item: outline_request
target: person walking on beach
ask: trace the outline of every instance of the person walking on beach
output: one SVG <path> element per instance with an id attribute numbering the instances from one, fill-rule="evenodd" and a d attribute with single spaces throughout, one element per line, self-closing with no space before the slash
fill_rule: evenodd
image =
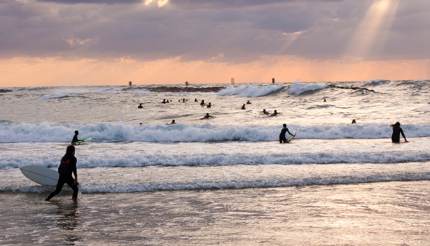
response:
<path id="1" fill-rule="evenodd" d="M 401 127 L 400 122 L 396 122 L 393 126 L 392 124 L 393 131 L 392 136 L 392 143 L 400 143 L 400 134 L 402 135 L 406 143 L 407 142 L 408 142 L 402 128 Z"/>
<path id="2" fill-rule="evenodd" d="M 77 170 L 76 166 L 77 160 L 75 156 L 75 148 L 73 145 L 69 145 L 66 150 L 66 154 L 62 157 L 60 165 L 58 169 L 59 177 L 55 191 L 50 194 L 45 200 L 48 201 L 53 197 L 61 192 L 63 185 L 66 183 L 72 188 L 73 192 L 72 199 L 77 202 L 78 190 L 78 181 Z M 72 176 L 74 173 L 75 179 Z"/>
<path id="3" fill-rule="evenodd" d="M 285 124 L 283 124 L 283 127 L 279 136 L 279 141 L 281 144 L 284 143 L 288 143 L 289 141 L 286 137 L 286 133 L 288 132 L 291 136 L 295 137 L 295 134 L 292 134 L 287 127 L 287 125 Z"/>

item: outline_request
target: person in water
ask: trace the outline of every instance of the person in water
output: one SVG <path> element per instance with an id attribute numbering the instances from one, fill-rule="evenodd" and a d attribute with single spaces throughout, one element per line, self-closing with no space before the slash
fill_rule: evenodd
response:
<path id="1" fill-rule="evenodd" d="M 243 104 L 241 108 L 241 110 L 246 110 L 246 104 Z"/>
<path id="2" fill-rule="evenodd" d="M 286 133 L 290 134 L 291 136 L 295 137 L 295 134 L 292 134 L 287 127 L 287 125 L 285 124 L 283 124 L 283 127 L 279 136 L 279 141 L 282 145 L 282 143 L 287 143 L 289 142 L 287 138 L 286 137 Z"/>
<path id="3" fill-rule="evenodd" d="M 142 109 L 143 107 L 143 103 L 140 103 L 138 107 L 138 109 Z"/>
<path id="4" fill-rule="evenodd" d="M 175 125 L 176 123 L 176 121 L 174 119 L 171 121 L 172 122 L 167 125 Z"/>
<path id="5" fill-rule="evenodd" d="M 251 105 L 251 101 L 249 100 L 245 103 L 249 105 L 250 103 Z"/>
<path id="6" fill-rule="evenodd" d="M 392 124 L 393 131 L 392 136 L 392 143 L 400 143 L 400 134 L 402 135 L 406 143 L 407 142 L 409 141 L 407 140 L 403 130 L 401 127 L 400 122 L 396 122 L 393 126 Z"/>
<path id="7" fill-rule="evenodd" d="M 272 116 L 273 117 L 278 115 L 279 113 L 278 114 L 277 110 L 273 110 L 275 111 L 269 116 Z"/>
<path id="8" fill-rule="evenodd" d="M 353 119 L 351 124 L 356 124 L 356 122 L 357 124 L 356 119 Z"/>
<path id="9" fill-rule="evenodd" d="M 201 100 L 200 106 L 204 107 L 206 105 L 204 100 Z"/>
<path id="10" fill-rule="evenodd" d="M 262 112 L 263 114 L 267 115 L 271 114 L 265 109 L 263 109 Z"/>
<path id="11" fill-rule="evenodd" d="M 69 145 L 66 150 L 66 154 L 62 157 L 60 165 L 58 169 L 59 177 L 56 188 L 45 200 L 48 201 L 53 197 L 61 192 L 63 185 L 66 183 L 72 188 L 73 192 L 72 199 L 77 202 L 78 190 L 78 181 L 77 170 L 76 166 L 77 160 L 75 156 L 75 148 L 73 145 Z M 74 174 L 74 179 L 72 174 Z"/>
<path id="12" fill-rule="evenodd" d="M 201 118 L 201 120 L 214 118 L 214 116 L 212 116 L 208 113 L 206 113 L 204 117 Z"/>
<path id="13" fill-rule="evenodd" d="M 207 108 L 211 108 L 212 105 L 210 101 L 207 105 Z"/>
<path id="14" fill-rule="evenodd" d="M 75 131 L 73 138 L 71 142 L 72 145 L 79 143 L 81 141 L 83 141 L 78 139 L 79 132 L 80 131 L 76 130 Z"/>

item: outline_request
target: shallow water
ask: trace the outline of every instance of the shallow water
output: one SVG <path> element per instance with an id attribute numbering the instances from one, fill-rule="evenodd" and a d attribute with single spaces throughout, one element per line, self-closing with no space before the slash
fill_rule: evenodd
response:
<path id="1" fill-rule="evenodd" d="M 179 191 L 171 192 L 104 194 L 84 194 L 75 205 L 67 194 L 46 202 L 42 201 L 46 194 L 22 194 L 0 193 L 1 200 L 0 213 L 2 220 L 0 224 L 0 239 L 3 245 L 14 244 L 60 244 L 73 245 L 104 244 L 117 245 L 121 244 L 134 245 L 317 245 L 427 245 L 430 240 L 430 182 L 399 182 L 352 185 L 319 186 L 261 189 L 225 190 L 209 191 Z"/>

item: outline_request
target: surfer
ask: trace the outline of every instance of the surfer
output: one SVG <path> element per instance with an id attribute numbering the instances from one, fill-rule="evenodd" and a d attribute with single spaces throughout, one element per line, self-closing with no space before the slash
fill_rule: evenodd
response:
<path id="1" fill-rule="evenodd" d="M 276 111 L 278 110 L 274 110 L 274 111 L 270 116 L 274 117 L 278 115 L 279 113 Z"/>
<path id="2" fill-rule="evenodd" d="M 206 105 L 204 100 L 201 100 L 200 106 L 204 107 Z"/>
<path id="3" fill-rule="evenodd" d="M 215 117 L 213 116 L 212 116 L 208 113 L 206 113 L 204 117 L 201 118 L 201 120 L 210 119 Z"/>
<path id="4" fill-rule="evenodd" d="M 292 134 L 287 127 L 287 125 L 285 124 L 283 124 L 283 127 L 279 136 L 279 141 L 282 145 L 282 143 L 288 143 L 289 141 L 288 139 L 287 141 L 286 135 L 287 131 L 291 136 L 295 137 L 295 134 Z"/>
<path id="5" fill-rule="evenodd" d="M 263 109 L 262 112 L 264 115 L 269 115 L 270 113 L 265 109 Z"/>
<path id="6" fill-rule="evenodd" d="M 138 109 L 142 109 L 143 107 L 143 103 L 140 103 L 138 107 Z"/>
<path id="7" fill-rule="evenodd" d="M 78 138 L 79 132 L 78 130 L 75 130 L 73 138 L 71 142 L 72 145 L 78 144 L 78 143 L 82 141 L 83 140 L 79 140 Z"/>
<path id="8" fill-rule="evenodd" d="M 174 119 L 171 121 L 172 122 L 167 125 L 175 125 L 176 123 L 176 121 Z"/>
<path id="9" fill-rule="evenodd" d="M 207 105 L 207 108 L 211 108 L 212 105 L 210 101 Z"/>
<path id="10" fill-rule="evenodd" d="M 252 104 L 250 100 L 247 100 L 246 104 L 249 104 L 247 105 Z"/>
<path id="11" fill-rule="evenodd" d="M 246 110 L 246 104 L 243 104 L 241 108 L 241 110 Z"/>
<path id="12" fill-rule="evenodd" d="M 402 135 L 406 143 L 407 142 L 408 142 L 402 128 L 401 127 L 400 122 L 397 122 L 393 125 L 391 125 L 393 129 L 392 138 L 392 142 L 395 143 L 400 143 L 400 134 Z"/>
<path id="13" fill-rule="evenodd" d="M 356 122 L 357 124 L 356 119 L 353 119 L 351 124 L 356 124 Z"/>
<path id="14" fill-rule="evenodd" d="M 50 194 L 45 200 L 48 201 L 53 197 L 61 192 L 63 186 L 66 182 L 73 190 L 72 200 L 77 201 L 78 191 L 78 179 L 76 166 L 77 160 L 75 156 L 75 148 L 73 145 L 69 145 L 66 150 L 66 154 L 62 157 L 60 165 L 58 169 L 59 177 L 55 191 Z M 72 175 L 74 173 L 75 180 Z"/>

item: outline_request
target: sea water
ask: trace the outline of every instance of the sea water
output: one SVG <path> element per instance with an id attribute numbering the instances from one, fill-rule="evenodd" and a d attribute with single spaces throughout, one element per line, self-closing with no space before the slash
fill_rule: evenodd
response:
<path id="1" fill-rule="evenodd" d="M 426 186 L 430 178 L 430 81 L 364 81 L 360 82 L 292 83 L 272 85 L 248 85 L 142 86 L 128 87 L 116 86 L 80 87 L 1 88 L 0 96 L 0 198 L 13 201 L 1 206 L 16 206 L 19 211 L 29 209 L 24 203 L 42 200 L 51 188 L 41 187 L 24 178 L 18 168 L 27 165 L 40 165 L 56 169 L 75 130 L 79 130 L 81 138 L 92 138 L 85 144 L 77 146 L 78 171 L 82 194 L 80 204 L 86 204 L 80 213 L 86 218 L 89 207 L 101 205 L 94 202 L 109 193 L 103 200 L 113 201 L 113 207 L 122 206 L 114 194 L 121 194 L 126 203 L 135 202 L 143 209 L 148 209 L 141 199 L 153 200 L 154 192 L 162 194 L 159 202 L 162 210 L 163 201 L 170 204 L 165 209 L 175 209 L 170 197 L 191 196 L 198 203 L 211 198 L 200 198 L 211 195 L 219 204 L 224 196 L 241 203 L 258 193 L 274 192 L 281 196 L 289 196 L 302 193 L 292 187 L 317 187 L 312 194 L 323 199 L 322 193 L 333 189 L 352 190 L 368 195 L 362 188 L 387 186 L 393 190 L 400 189 L 385 182 L 394 181 L 407 182 L 407 190 L 413 193 L 416 187 Z M 391 124 L 401 122 L 409 144 L 391 144 Z M 273 237 L 263 233 L 259 239 L 278 244 L 283 237 L 273 231 L 280 222 L 275 218 L 272 222 L 264 220 Z M 290 144 L 278 144 L 278 136 L 284 122 L 296 137 Z M 206 243 L 250 243 L 242 233 L 239 242 L 226 235 L 218 239 L 199 238 Z M 282 212 L 271 207 L 277 198 L 261 203 L 269 209 L 260 209 L 259 213 Z M 422 213 L 428 212 L 428 199 L 418 202 Z M 263 114 L 263 108 L 271 113 L 276 109 L 280 114 L 273 117 Z M 337 243 L 358 243 L 359 239 L 349 241 L 345 238 Z M 67 194 L 56 199 L 66 202 L 71 198 Z M 10 233 L 2 231 L 0 239 L 6 240 Z M 297 215 L 296 207 L 282 206 Z M 307 199 L 302 199 L 295 205 L 306 206 Z M 207 120 L 200 119 L 207 113 L 215 117 Z M 332 188 L 342 183 L 353 188 Z M 201 100 L 213 105 L 209 108 L 200 105 Z M 423 222 L 416 218 L 415 223 L 429 223 L 427 216 Z M 423 242 L 424 237 L 414 237 L 415 242 Z M 240 192 L 233 190 L 238 188 L 251 190 Z M 203 210 L 208 207 L 203 204 L 196 207 Z M 230 217 L 232 224 L 239 215 Z M 6 215 L 8 210 L 3 207 L 2 215 Z M 222 222 L 228 224 L 229 218 L 223 218 Z M 155 239 L 145 235 L 153 244 Z M 352 206 L 348 202 L 338 206 Z M 394 243 L 405 243 L 397 238 Z M 173 120 L 177 121 L 175 125 L 168 125 Z M 24 224 L 16 221 L 15 227 Z M 166 98 L 170 103 L 161 103 Z M 182 204 L 175 208 L 184 209 Z M 76 242 L 90 242 L 82 239 Z M 141 102 L 143 109 L 137 108 Z M 240 109 L 244 103 L 246 110 Z M 40 204 L 42 210 L 48 208 Z M 353 118 L 357 123 L 351 125 Z M 182 236 L 188 233 L 181 231 Z"/>

